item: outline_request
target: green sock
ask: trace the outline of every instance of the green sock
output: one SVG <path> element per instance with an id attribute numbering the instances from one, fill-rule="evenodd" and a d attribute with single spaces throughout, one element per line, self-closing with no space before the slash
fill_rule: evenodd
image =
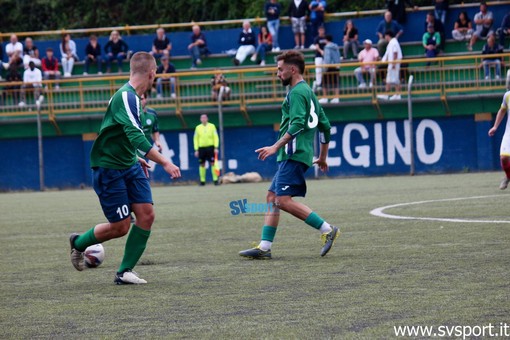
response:
<path id="1" fill-rule="evenodd" d="M 133 224 L 128 236 L 125 247 L 124 257 L 120 266 L 118 272 L 122 272 L 128 269 L 133 269 L 137 263 L 144 251 L 146 247 L 147 242 L 150 235 L 150 230 L 145 230 Z"/>
<path id="2" fill-rule="evenodd" d="M 204 166 L 200 166 L 199 169 L 200 180 L 201 182 L 205 182 L 206 180 L 206 170 Z"/>
<path id="3" fill-rule="evenodd" d="M 89 246 L 99 243 L 94 234 L 94 230 L 95 226 L 86 232 L 75 239 L 74 244 L 75 249 L 79 251 L 83 251 Z"/>
<path id="4" fill-rule="evenodd" d="M 321 225 L 325 222 L 324 221 L 319 215 L 314 212 L 312 212 L 305 220 L 304 222 L 310 226 L 316 229 L 320 229 Z"/>
<path id="5" fill-rule="evenodd" d="M 272 226 L 264 225 L 262 229 L 262 234 L 261 239 L 262 241 L 266 241 L 273 242 L 277 229 L 277 228 Z"/>
<path id="6" fill-rule="evenodd" d="M 216 174 L 216 165 L 212 166 L 211 167 L 211 172 L 213 180 L 214 181 L 218 180 L 218 176 Z"/>

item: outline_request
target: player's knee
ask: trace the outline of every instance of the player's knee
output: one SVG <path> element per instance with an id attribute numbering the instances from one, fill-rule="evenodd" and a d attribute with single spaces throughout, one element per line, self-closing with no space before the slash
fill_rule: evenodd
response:
<path id="1" fill-rule="evenodd" d="M 286 211 L 290 202 L 290 197 L 276 197 L 274 205 L 277 208 Z"/>
<path id="2" fill-rule="evenodd" d="M 275 193 L 269 191 L 266 196 L 266 202 L 269 203 L 273 203 L 274 205 L 276 197 Z"/>
<path id="3" fill-rule="evenodd" d="M 137 224 L 138 226 L 143 228 L 146 229 L 151 227 L 155 219 L 155 214 L 153 210 L 149 211 L 151 212 L 144 212 L 141 216 L 137 216 Z"/>
<path id="4" fill-rule="evenodd" d="M 124 220 L 116 223 L 112 223 L 111 226 L 112 233 L 113 238 L 118 238 L 123 236 L 127 234 L 130 228 L 130 218 L 128 218 Z"/>

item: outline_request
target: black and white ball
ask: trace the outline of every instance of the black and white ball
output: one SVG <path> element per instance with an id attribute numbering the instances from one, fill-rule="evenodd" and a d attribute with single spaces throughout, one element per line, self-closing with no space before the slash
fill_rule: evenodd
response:
<path id="1" fill-rule="evenodd" d="M 84 256 L 85 266 L 88 268 L 95 268 L 101 265 L 104 260 L 105 256 L 105 252 L 104 247 L 100 244 L 96 244 L 86 248 L 84 252 Z"/>

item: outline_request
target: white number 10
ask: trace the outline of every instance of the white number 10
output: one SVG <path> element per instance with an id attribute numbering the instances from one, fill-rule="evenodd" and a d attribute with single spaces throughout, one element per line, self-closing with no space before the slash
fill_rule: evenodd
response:
<path id="1" fill-rule="evenodd" d="M 122 218 L 127 217 L 129 213 L 129 209 L 127 205 L 123 205 L 122 207 L 118 207 L 116 211 L 120 218 Z"/>

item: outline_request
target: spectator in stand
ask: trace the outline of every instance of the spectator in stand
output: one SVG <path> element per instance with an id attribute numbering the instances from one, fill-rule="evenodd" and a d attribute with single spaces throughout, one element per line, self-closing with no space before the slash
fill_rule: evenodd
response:
<path id="1" fill-rule="evenodd" d="M 400 92 L 401 88 L 400 83 L 400 64 L 398 61 L 402 60 L 403 57 L 401 48 L 397 39 L 396 38 L 394 33 L 390 30 L 385 32 L 385 39 L 389 42 L 385 53 L 382 58 L 382 61 L 388 62 L 386 82 L 386 92 L 390 91 L 392 85 L 396 86 L 396 94 L 390 97 L 387 95 L 378 95 L 377 98 L 382 99 L 396 100 L 400 100 L 401 98 Z"/>
<path id="2" fill-rule="evenodd" d="M 501 78 L 501 57 L 489 57 L 483 59 L 483 64 L 485 80 L 490 80 L 490 66 L 493 65 L 495 66 L 495 79 L 498 80 Z M 495 35 L 490 35 L 487 40 L 486 44 L 484 46 L 482 52 L 483 55 L 490 55 L 503 53 L 503 46 L 499 45 L 496 41 Z"/>
<path id="3" fill-rule="evenodd" d="M 156 36 L 153 41 L 152 49 L 150 52 L 151 56 L 152 54 L 156 60 L 159 59 L 163 56 L 169 56 L 171 51 L 172 47 L 171 41 L 169 39 L 165 34 L 165 30 L 161 27 L 156 30 Z"/>
<path id="4" fill-rule="evenodd" d="M 23 84 L 21 87 L 21 100 L 19 103 L 19 107 L 24 107 L 26 100 L 26 90 L 29 89 L 33 90 L 35 101 L 41 103 L 45 98 L 41 95 L 42 81 L 42 74 L 40 70 L 36 68 L 34 62 L 29 62 L 29 68 L 24 72 L 23 77 Z"/>
<path id="5" fill-rule="evenodd" d="M 434 9 L 434 13 L 436 20 L 441 21 L 442 24 L 445 25 L 446 17 L 448 12 L 449 6 L 448 0 L 433 0 Z"/>
<path id="6" fill-rule="evenodd" d="M 292 29 L 295 39 L 295 45 L 294 49 L 304 49 L 305 42 L 306 20 L 307 14 L 309 13 L 309 9 L 308 4 L 306 0 L 292 0 L 289 5 L 288 14 L 291 19 Z"/>
<path id="7" fill-rule="evenodd" d="M 23 58 L 23 62 L 25 69 L 29 67 L 29 61 L 33 61 L 37 68 L 41 66 L 41 62 L 38 48 L 33 44 L 33 40 L 29 37 L 25 38 L 25 43 L 23 53 L 24 54 Z"/>
<path id="8" fill-rule="evenodd" d="M 71 40 L 71 37 L 69 33 L 65 33 L 62 37 L 62 40 L 60 44 L 60 49 L 62 66 L 64 74 L 64 77 L 69 77 L 71 76 L 75 61 L 79 60 L 77 54 L 75 41 Z"/>
<path id="9" fill-rule="evenodd" d="M 322 69 L 323 62 L 324 48 L 327 44 L 325 27 L 321 26 L 318 30 L 318 36 L 314 38 L 314 43 L 315 55 L 314 62 L 316 67 L 315 72 L 315 80 L 313 83 L 312 88 L 314 92 L 318 92 L 322 90 L 322 81 L 323 67 Z"/>
<path id="10" fill-rule="evenodd" d="M 276 52 L 280 51 L 280 47 L 278 39 L 279 29 L 280 24 L 281 4 L 276 0 L 270 0 L 265 3 L 264 11 L 267 21 L 267 26 L 273 40 L 273 47 L 271 51 Z"/>
<path id="11" fill-rule="evenodd" d="M 441 21 L 435 19 L 434 12 L 430 11 L 431 12 L 428 12 L 426 16 L 426 20 L 424 24 L 424 33 L 428 32 L 428 26 L 432 24 L 434 28 L 434 32 L 435 32 L 439 33 L 441 42 L 438 46 L 440 51 L 444 51 L 445 45 L 445 30 L 443 25 Z"/>
<path id="12" fill-rule="evenodd" d="M 10 65 L 15 65 L 18 67 L 22 65 L 23 59 L 23 45 L 19 42 L 16 34 L 12 34 L 10 37 L 10 41 L 5 47 L 5 51 L 8 58 L 8 62 L 2 64 L 7 71 Z"/>
<path id="13" fill-rule="evenodd" d="M 333 39 L 331 35 L 326 35 L 326 44 L 324 48 L 324 64 L 329 65 L 326 70 L 324 77 L 324 85 L 322 89 L 323 97 L 319 101 L 320 104 L 328 103 L 327 95 L 332 89 L 335 96 L 330 103 L 335 104 L 339 103 L 339 68 L 336 66 L 332 66 L 340 63 L 340 55 L 339 46 L 333 42 Z"/>
<path id="14" fill-rule="evenodd" d="M 212 99 L 213 101 L 217 101 L 219 97 L 219 94 L 222 93 L 222 100 L 228 100 L 230 96 L 231 90 L 225 77 L 221 71 L 222 70 L 216 69 L 216 73 L 212 76 L 211 81 L 211 93 Z"/>
<path id="15" fill-rule="evenodd" d="M 376 71 L 376 65 L 372 63 L 375 62 L 379 59 L 379 53 L 377 49 L 372 47 L 372 42 L 369 38 L 364 41 L 364 49 L 359 53 L 358 57 L 358 61 L 364 64 L 354 70 L 354 72 L 359 84 L 358 88 L 366 88 L 366 83 L 363 77 L 364 73 L 370 73 L 370 80 L 369 87 L 372 88 L 375 83 Z"/>
<path id="16" fill-rule="evenodd" d="M 84 75 L 88 75 L 90 63 L 96 63 L 97 67 L 98 74 L 101 75 L 102 73 L 102 66 L 101 47 L 97 40 L 97 38 L 94 34 L 89 37 L 89 42 L 85 49 L 85 66 Z"/>
<path id="17" fill-rule="evenodd" d="M 236 54 L 233 60 L 234 65 L 238 66 L 245 60 L 247 56 L 254 53 L 255 51 L 256 37 L 254 33 L 251 28 L 251 25 L 249 21 L 245 20 L 243 23 L 243 29 L 240 33 L 238 41 L 239 46 Z"/>
<path id="18" fill-rule="evenodd" d="M 12 97 L 13 104 L 14 103 L 18 102 L 19 98 L 19 93 L 21 86 L 22 85 L 16 85 L 10 84 L 9 86 L 5 86 L 2 95 L 5 102 L 5 97 L 10 94 Z M 21 74 L 20 74 L 18 69 L 20 69 L 14 64 L 12 64 L 7 71 L 6 80 L 6 81 L 10 83 L 13 82 L 21 82 L 22 80 Z"/>
<path id="19" fill-rule="evenodd" d="M 439 33 L 434 31 L 434 24 L 429 24 L 427 28 L 427 32 L 425 32 L 422 38 L 422 44 L 425 49 L 425 56 L 428 58 L 435 58 L 440 53 L 439 47 L 441 43 L 441 38 Z M 426 63 L 428 67 L 431 63 Z"/>
<path id="20" fill-rule="evenodd" d="M 200 26 L 196 25 L 193 25 L 192 28 L 191 42 L 188 46 L 188 50 L 189 50 L 192 57 L 192 69 L 195 69 L 197 66 L 202 64 L 201 56 L 205 56 L 209 54 L 209 49 L 208 51 L 205 35 L 201 31 Z"/>
<path id="21" fill-rule="evenodd" d="M 176 81 L 174 77 L 169 74 L 175 73 L 176 69 L 174 65 L 169 62 L 169 56 L 161 56 L 161 65 L 157 68 L 156 73 L 162 75 L 157 78 L 156 83 L 157 99 L 163 99 L 163 87 L 164 83 L 170 84 L 170 95 L 172 99 L 176 99 L 175 86 Z"/>
<path id="22" fill-rule="evenodd" d="M 353 54 L 353 60 L 358 54 L 359 45 L 358 36 L 358 30 L 350 19 L 345 22 L 343 37 L 343 53 L 344 59 L 348 58 L 349 49 L 351 49 Z"/>
<path id="23" fill-rule="evenodd" d="M 260 31 L 258 35 L 258 45 L 255 52 L 251 58 L 251 61 L 256 62 L 258 57 L 260 60 L 260 66 L 265 66 L 266 64 L 265 62 L 266 52 L 272 50 L 272 37 L 268 30 L 266 26 L 261 26 Z"/>
<path id="24" fill-rule="evenodd" d="M 452 36 L 455 40 L 460 41 L 468 41 L 471 39 L 473 32 L 471 20 L 468 16 L 466 11 L 460 11 L 459 16 L 454 25 L 454 28 L 452 32 Z"/>
<path id="25" fill-rule="evenodd" d="M 49 46 L 46 50 L 46 56 L 42 58 L 41 62 L 42 66 L 43 76 L 45 80 L 49 80 L 53 79 L 57 80 L 60 79 L 61 74 L 59 70 L 58 60 L 54 55 L 53 49 Z M 57 82 L 55 85 L 55 89 L 59 89 L 59 85 Z"/>
<path id="26" fill-rule="evenodd" d="M 510 35 L 510 12 L 504 16 L 504 17 L 501 24 L 501 27 L 497 29 L 496 34 L 498 35 L 499 39 L 499 43 L 504 49 L 505 43 L 505 37 L 509 35 Z"/>
<path id="27" fill-rule="evenodd" d="M 105 45 L 104 50 L 106 54 L 107 73 L 111 72 L 111 62 L 116 60 L 118 64 L 118 72 L 121 73 L 122 71 L 122 66 L 123 60 L 127 59 L 129 47 L 122 39 L 118 31 L 115 30 L 111 32 L 109 40 L 107 44 Z"/>
<path id="28" fill-rule="evenodd" d="M 327 4 L 326 1 L 314 0 L 312 1 L 311 1 L 309 6 L 312 35 L 312 37 L 313 37 L 317 36 L 318 32 L 318 28 L 324 25 L 325 12 Z"/>
<path id="29" fill-rule="evenodd" d="M 378 49 L 380 55 L 384 55 L 388 42 L 385 38 L 385 31 L 391 30 L 395 34 L 395 38 L 399 38 L 403 34 L 403 30 L 399 23 L 392 19 L 392 13 L 389 11 L 385 11 L 384 18 L 378 25 L 376 32 L 378 39 L 377 49 Z"/>
<path id="30" fill-rule="evenodd" d="M 406 22 L 406 4 L 410 7 L 412 7 L 414 11 L 418 10 L 418 6 L 415 6 L 411 0 L 386 0 L 386 6 L 387 10 L 391 12 L 392 14 L 393 19 L 397 21 L 400 24 L 405 24 Z"/>
<path id="31" fill-rule="evenodd" d="M 476 24 L 476 28 L 469 43 L 468 48 L 469 51 L 472 51 L 474 45 L 478 38 L 482 39 L 486 39 L 495 32 L 492 30 L 493 20 L 493 13 L 488 10 L 487 2 L 483 1 L 480 4 L 480 12 L 477 13 L 474 18 L 474 23 Z"/>

